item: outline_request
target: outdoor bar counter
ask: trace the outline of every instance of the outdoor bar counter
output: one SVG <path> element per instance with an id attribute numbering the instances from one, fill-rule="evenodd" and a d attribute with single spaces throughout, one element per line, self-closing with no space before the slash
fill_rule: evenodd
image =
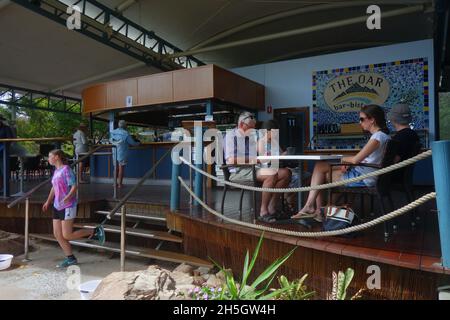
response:
<path id="1" fill-rule="evenodd" d="M 158 160 L 166 152 L 178 142 L 148 142 L 142 143 L 138 146 L 130 147 L 128 161 L 125 170 L 124 179 L 140 179 Z M 112 145 L 103 145 L 106 148 L 103 148 L 100 153 L 90 157 L 91 177 L 95 181 L 96 180 L 114 177 L 112 155 L 111 156 Z M 158 166 L 152 176 L 153 179 L 160 180 L 165 180 L 169 181 L 171 177 L 171 158 L 169 154 Z M 185 165 L 182 171 L 182 177 L 189 178 L 189 173 Z"/>

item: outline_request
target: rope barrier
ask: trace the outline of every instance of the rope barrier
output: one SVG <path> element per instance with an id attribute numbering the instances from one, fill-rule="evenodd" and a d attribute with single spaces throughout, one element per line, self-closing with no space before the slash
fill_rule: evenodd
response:
<path id="1" fill-rule="evenodd" d="M 211 208 L 198 197 L 195 194 L 186 184 L 180 176 L 178 178 L 181 184 L 194 199 L 206 210 L 215 216 L 231 223 L 255 229 L 293 236 L 314 238 L 312 237 L 322 237 L 343 235 L 349 233 L 363 230 L 379 224 L 397 217 L 411 210 L 432 199 L 436 198 L 436 193 L 432 192 L 425 195 L 407 205 L 392 212 L 365 223 L 343 229 L 333 231 L 311 232 L 300 232 L 269 227 L 241 221 L 227 217 L 223 215 Z"/>
<path id="2" fill-rule="evenodd" d="M 262 192 L 280 193 L 301 192 L 305 192 L 313 190 L 320 190 L 332 188 L 363 180 L 370 177 L 374 177 L 386 173 L 402 168 L 428 157 L 432 155 L 432 151 L 428 150 L 416 156 L 390 166 L 353 178 L 315 186 L 292 188 L 266 188 L 249 186 L 228 181 L 222 180 L 208 173 L 201 169 L 196 167 L 181 156 L 180 160 L 191 168 L 209 178 L 221 183 L 234 187 L 246 190 Z"/>

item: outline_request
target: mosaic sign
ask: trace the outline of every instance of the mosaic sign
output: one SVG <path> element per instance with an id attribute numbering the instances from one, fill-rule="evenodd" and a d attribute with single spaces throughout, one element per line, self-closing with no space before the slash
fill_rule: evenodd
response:
<path id="1" fill-rule="evenodd" d="M 390 86 L 388 81 L 384 78 L 382 74 L 371 72 L 365 72 L 339 76 L 329 82 L 326 86 L 324 92 L 324 97 L 326 105 L 334 112 L 350 112 L 359 111 L 362 106 L 369 104 L 375 104 L 382 105 L 386 100 L 389 94 Z"/>
<path id="2" fill-rule="evenodd" d="M 413 116 L 413 125 L 416 130 L 429 128 L 429 107 L 428 62 L 426 58 L 417 58 L 408 60 L 366 65 L 313 72 L 312 79 L 313 117 L 314 133 L 318 135 L 323 134 L 325 129 L 326 133 L 340 133 L 335 128 L 342 124 L 359 123 L 359 111 L 362 106 L 368 104 L 376 104 L 384 108 L 386 114 L 394 104 L 402 102 L 410 105 Z"/>

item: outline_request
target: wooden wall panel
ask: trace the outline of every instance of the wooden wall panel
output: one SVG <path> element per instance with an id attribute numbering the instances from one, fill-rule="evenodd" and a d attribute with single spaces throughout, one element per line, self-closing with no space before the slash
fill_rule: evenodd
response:
<path id="1" fill-rule="evenodd" d="M 214 94 L 213 89 L 213 65 L 207 65 L 201 67 L 189 69 L 173 71 L 174 101 L 184 101 L 200 99 L 212 98 Z"/>
<path id="2" fill-rule="evenodd" d="M 265 104 L 264 86 L 240 76 L 227 70 L 214 66 L 214 97 L 218 99 L 231 102 L 257 110 L 264 110 Z"/>
<path id="3" fill-rule="evenodd" d="M 235 74 L 221 68 L 214 66 L 214 97 L 226 101 L 238 101 L 238 80 L 237 82 Z"/>
<path id="4" fill-rule="evenodd" d="M 132 96 L 133 101 L 133 105 L 137 104 L 138 99 L 137 88 L 137 78 L 129 79 L 111 82 L 108 83 L 107 90 L 107 104 L 108 108 L 122 108 L 126 107 L 126 96 Z"/>
<path id="5" fill-rule="evenodd" d="M 306 273 L 309 275 L 306 282 L 308 289 L 316 291 L 315 299 L 325 299 L 332 287 L 332 271 L 344 270 L 349 267 L 355 269 L 355 276 L 349 287 L 348 296 L 352 295 L 362 288 L 366 288 L 366 283 L 369 276 L 366 269 L 371 265 L 375 264 L 381 268 L 381 289 L 367 290 L 362 294 L 365 299 L 415 299 L 420 300 L 437 298 L 436 288 L 449 283 L 450 275 L 410 269 L 332 253 L 299 246 L 294 253 L 278 271 L 278 275 L 285 275 L 289 280 L 298 279 Z M 246 251 L 252 252 L 256 246 L 259 236 L 246 231 L 232 230 L 226 226 L 220 228 L 215 225 L 178 215 L 183 222 L 183 247 L 186 254 L 205 259 L 209 257 L 227 268 L 231 268 L 235 276 L 240 277 Z M 276 259 L 284 255 L 292 249 L 295 245 L 272 239 L 267 233 L 256 262 L 254 271 L 248 281 L 251 281 Z"/>
<path id="6" fill-rule="evenodd" d="M 132 107 L 147 106 L 213 98 L 256 110 L 264 110 L 264 86 L 226 70 L 213 65 L 207 65 L 195 68 L 179 70 L 146 76 L 109 82 L 88 87 L 83 92 L 83 112 L 85 113 L 126 108 L 126 96 L 132 96 Z"/>
<path id="7" fill-rule="evenodd" d="M 148 105 L 173 102 L 173 73 L 169 72 L 158 74 L 138 78 L 138 98 L 137 105 Z"/>
<path id="8" fill-rule="evenodd" d="M 91 112 L 103 109 L 105 109 L 107 105 L 107 84 L 98 84 L 100 85 L 95 85 L 87 88 L 83 90 L 82 94 L 83 108 L 83 112 Z"/>

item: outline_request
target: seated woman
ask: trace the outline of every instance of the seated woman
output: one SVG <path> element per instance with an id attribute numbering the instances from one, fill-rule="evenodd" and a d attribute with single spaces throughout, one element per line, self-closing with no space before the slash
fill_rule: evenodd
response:
<path id="1" fill-rule="evenodd" d="M 371 133 L 370 141 L 354 156 L 342 158 L 342 163 L 360 164 L 358 163 L 377 164 L 381 163 L 386 143 L 390 138 L 386 124 L 385 114 L 382 108 L 377 105 L 368 105 L 363 107 L 360 112 L 360 124 L 363 130 Z M 320 190 L 312 190 L 309 194 L 305 205 L 300 212 L 290 218 L 297 219 L 313 217 L 317 221 L 322 221 L 323 219 L 320 214 L 320 209 L 322 206 L 322 196 Z M 332 176 L 332 181 L 338 181 L 361 176 L 377 169 L 360 166 L 347 166 L 343 165 L 341 168 L 337 167 L 333 167 Z M 321 185 L 330 181 L 329 172 L 330 168 L 330 164 L 326 162 L 318 162 L 315 167 L 311 180 L 311 186 Z M 375 185 L 376 179 L 374 176 L 360 181 L 348 184 L 349 187 L 370 186 Z"/>
<path id="2" fill-rule="evenodd" d="M 288 153 L 279 146 L 278 137 L 273 137 L 274 131 L 280 128 L 275 120 L 269 120 L 262 123 L 261 129 L 262 135 L 258 141 L 258 155 L 268 155 L 266 156 L 274 155 L 285 154 Z M 278 184 L 274 187 L 286 188 L 289 184 L 291 177 L 291 171 L 287 168 L 272 167 L 271 164 L 262 162 L 260 165 L 259 174 L 265 176 L 270 176 L 276 174 L 279 180 Z M 273 215 L 276 211 L 278 201 L 280 197 L 280 193 L 272 193 L 268 204 L 269 212 Z"/>

